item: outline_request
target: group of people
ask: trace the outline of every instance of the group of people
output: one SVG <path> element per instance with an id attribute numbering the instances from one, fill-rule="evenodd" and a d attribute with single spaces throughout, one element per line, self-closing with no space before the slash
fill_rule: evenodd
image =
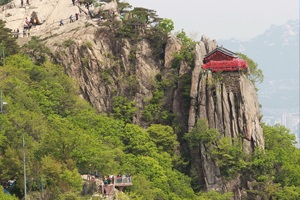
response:
<path id="1" fill-rule="evenodd" d="M 24 37 L 27 33 L 28 37 L 30 35 L 30 31 L 33 25 L 35 27 L 36 25 L 40 25 L 40 21 L 39 21 L 38 17 L 33 18 L 32 16 L 29 21 L 27 17 L 26 16 L 25 22 L 23 28 L 23 35 Z M 18 32 L 19 32 L 18 28 L 17 31 Z"/>
<path id="2" fill-rule="evenodd" d="M 13 30 L 12 34 L 14 35 L 12 36 L 18 38 L 19 36 L 19 28 L 15 29 L 17 30 Z"/>
<path id="3" fill-rule="evenodd" d="M 120 175 L 117 175 L 116 177 L 112 175 L 103 176 L 102 179 L 104 185 L 107 185 L 117 183 L 130 183 L 131 181 L 131 176 L 130 174 L 122 175 L 118 174 Z M 99 177 L 99 175 L 97 171 L 94 172 L 94 177 L 93 175 L 92 177 L 90 171 L 87 176 L 87 180 L 89 181 L 93 181 L 94 179 L 98 179 Z"/>
<path id="4" fill-rule="evenodd" d="M 23 7 L 24 3 L 24 2 L 25 1 L 21 0 L 21 7 Z M 26 0 L 26 4 L 29 4 L 29 0 Z"/>
<path id="5" fill-rule="evenodd" d="M 70 15 L 69 17 L 69 21 L 70 23 L 74 22 L 73 17 L 73 15 Z M 63 19 L 61 19 L 59 23 L 59 26 L 63 26 L 64 24 Z M 79 13 L 75 13 L 75 20 L 78 20 L 79 18 Z"/>
<path id="6" fill-rule="evenodd" d="M 103 181 L 104 185 L 112 184 L 117 183 L 130 183 L 131 181 L 131 176 L 130 174 L 122 175 L 120 175 L 120 174 L 116 176 L 116 179 L 113 175 L 103 176 Z"/>

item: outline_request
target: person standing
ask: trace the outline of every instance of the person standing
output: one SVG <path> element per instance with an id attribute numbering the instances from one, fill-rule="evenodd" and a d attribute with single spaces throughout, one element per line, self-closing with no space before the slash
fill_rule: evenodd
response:
<path id="1" fill-rule="evenodd" d="M 19 35 L 19 29 L 17 28 L 16 35 L 17 39 Z"/>
<path id="2" fill-rule="evenodd" d="M 74 22 L 73 21 L 73 18 L 71 14 L 69 18 L 70 19 L 70 23 Z"/>

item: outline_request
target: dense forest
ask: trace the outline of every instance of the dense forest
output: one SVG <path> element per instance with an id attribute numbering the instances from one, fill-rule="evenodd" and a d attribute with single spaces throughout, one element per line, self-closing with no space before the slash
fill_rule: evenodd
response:
<path id="1" fill-rule="evenodd" d="M 43 197 L 43 199 L 90 199 L 94 191 L 93 184 L 84 185 L 80 175 L 96 171 L 102 176 L 112 174 L 131 174 L 133 185 L 124 190 L 124 196 L 118 199 L 167 199 L 224 200 L 232 198 L 232 193 L 219 193 L 215 191 L 205 191 L 196 184 L 195 178 L 189 168 L 190 157 L 182 152 L 180 143 L 185 142 L 188 148 L 195 148 L 201 143 L 207 144 L 212 157 L 217 163 L 225 180 L 229 180 L 239 176 L 246 176 L 251 183 L 247 193 L 266 199 L 300 199 L 300 151 L 294 146 L 295 138 L 286 127 L 277 125 L 273 127 L 262 124 L 265 138 L 265 149 L 258 149 L 249 155 L 244 153 L 240 141 L 231 142 L 229 138 L 221 135 L 217 130 L 209 128 L 206 120 L 200 120 L 191 132 L 180 134 L 174 130 L 176 125 L 169 123 L 160 123 L 152 118 L 157 110 L 163 110 L 163 105 L 153 99 L 152 107 L 145 110 L 146 115 L 151 123 L 145 128 L 132 123 L 131 116 L 136 110 L 134 102 L 127 101 L 125 97 L 120 96 L 114 99 L 112 112 L 108 114 L 98 113 L 87 100 L 81 98 L 79 89 L 75 80 L 65 74 L 63 67 L 52 62 L 46 55 L 49 50 L 41 43 L 34 39 L 27 45 L 19 47 L 7 28 L 4 22 L 0 20 L 0 36 L 1 46 L 5 51 L 5 55 L 1 55 L 0 80 L 1 99 L 0 132 L 0 176 L 3 187 L 8 180 L 15 180 L 15 184 L 4 189 L 12 195 L 5 195 L 2 188 L 0 192 L 0 199 L 16 199 L 24 197 L 24 154 L 26 157 L 27 195 L 33 197 Z M 189 61 L 193 60 L 192 53 L 194 42 L 183 31 L 176 35 L 186 46 L 179 54 L 175 55 L 175 63 L 184 60 Z M 171 20 L 166 19 L 161 21 L 158 31 L 165 33 L 169 32 L 173 29 Z M 123 35 L 132 34 L 128 29 L 120 29 Z M 256 70 L 260 81 L 261 72 Z M 161 95 L 162 91 L 157 90 L 157 96 Z M 135 10 L 137 14 L 146 10 Z M 150 35 L 156 41 L 157 35 Z M 156 109 L 151 110 L 154 104 Z"/>

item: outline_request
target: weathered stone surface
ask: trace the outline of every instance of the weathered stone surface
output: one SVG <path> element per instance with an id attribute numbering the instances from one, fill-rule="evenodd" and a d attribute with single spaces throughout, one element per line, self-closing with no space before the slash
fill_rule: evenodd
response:
<path id="1" fill-rule="evenodd" d="M 212 73 L 208 71 L 203 71 L 196 66 L 202 63 L 204 55 L 217 48 L 217 43 L 203 36 L 199 44 L 196 49 L 196 53 L 195 67 L 192 74 L 191 93 L 190 92 L 191 101 L 189 113 L 188 130 L 192 130 L 198 119 L 206 118 L 210 128 L 216 128 L 222 134 L 231 138 L 237 138 L 241 136 L 243 147 L 246 153 L 252 152 L 256 146 L 264 147 L 264 143 L 262 129 L 259 123 L 259 106 L 255 89 L 250 80 L 243 73 L 235 72 L 228 72 L 220 74 Z M 240 199 L 246 196 L 245 192 L 240 188 L 247 187 L 243 182 L 241 176 L 226 183 L 219 174 L 219 169 L 215 162 L 210 157 L 210 155 L 204 144 L 201 148 L 201 155 L 198 163 L 202 163 L 201 173 L 198 175 L 204 177 L 205 185 L 208 190 L 231 191 L 235 193 L 235 199 Z M 197 156 L 192 153 L 192 157 Z M 192 165 L 197 164 L 193 162 Z"/>
<path id="2" fill-rule="evenodd" d="M 215 112 L 216 116 L 216 127 L 215 127 L 220 133 L 224 133 L 223 117 L 222 100 L 222 90 L 221 86 L 222 87 L 221 83 L 216 83 L 216 114 Z"/>
<path id="3" fill-rule="evenodd" d="M 231 137 L 231 125 L 230 112 L 230 108 L 231 108 L 229 104 L 228 93 L 227 94 L 225 86 L 223 83 L 222 95 L 223 113 L 224 130 L 224 135 L 230 137 Z"/>
<path id="4" fill-rule="evenodd" d="M 250 143 L 250 145 L 244 146 L 245 150 L 247 151 L 251 151 L 253 147 L 258 146 L 264 148 L 264 140 L 262 132 L 263 132 L 260 123 L 259 116 L 260 118 L 259 104 L 257 100 L 257 96 L 254 85 L 248 79 L 245 75 L 241 75 L 241 79 L 240 84 L 241 92 L 242 106 L 244 118 L 244 125 L 245 123 L 244 131 L 243 133 L 245 137 Z"/>
<path id="5" fill-rule="evenodd" d="M 220 171 L 218 167 L 212 159 L 210 155 L 205 147 L 205 145 L 202 145 L 201 148 L 201 156 L 202 160 L 201 160 L 203 168 L 204 175 L 206 187 L 209 190 L 222 191 L 222 180 Z"/>
<path id="6" fill-rule="evenodd" d="M 195 124 L 196 120 L 196 107 L 198 91 L 199 83 L 200 73 L 202 69 L 201 67 L 203 63 L 203 59 L 205 54 L 206 54 L 205 47 L 204 43 L 200 41 L 197 45 L 196 43 L 195 63 L 194 70 L 192 71 L 191 86 L 190 93 L 191 103 L 189 111 L 188 127 L 188 131 L 192 131 L 191 130 Z"/>
<path id="7" fill-rule="evenodd" d="M 206 53 L 208 53 L 212 51 L 216 48 L 217 48 L 217 44 L 216 40 L 212 40 L 208 38 L 204 35 L 203 35 L 201 39 L 201 40 L 204 44 L 206 49 Z"/>
<path id="8" fill-rule="evenodd" d="M 208 80 L 207 91 L 207 117 L 209 125 L 209 127 L 214 128 L 215 126 L 215 119 L 214 115 L 215 111 L 215 103 L 214 101 L 212 89 L 213 85 L 212 74 L 210 73 L 208 73 L 207 80 Z"/>
<path id="9" fill-rule="evenodd" d="M 170 34 L 169 33 L 168 41 L 165 50 L 165 68 L 167 69 L 171 68 L 171 66 L 173 59 L 175 53 L 181 50 L 181 45 L 179 41 L 174 35 Z"/>
<path id="10" fill-rule="evenodd" d="M 236 114 L 236 108 L 235 110 L 236 105 L 235 105 L 237 101 L 235 98 L 233 93 L 231 91 L 229 94 L 229 99 L 231 104 L 231 108 L 232 112 L 231 110 L 232 115 L 231 113 L 232 129 L 232 136 L 233 138 L 237 138 L 239 133 L 238 130 L 238 126 Z"/>

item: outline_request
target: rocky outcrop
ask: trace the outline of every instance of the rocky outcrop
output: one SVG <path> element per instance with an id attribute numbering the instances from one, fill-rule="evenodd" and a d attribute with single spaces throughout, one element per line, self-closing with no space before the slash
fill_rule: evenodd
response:
<path id="1" fill-rule="evenodd" d="M 188 130 L 192 130 L 198 120 L 203 118 L 207 119 L 210 128 L 216 129 L 222 134 L 231 138 L 242 137 L 243 148 L 246 153 L 252 152 L 256 146 L 264 148 L 264 143 L 263 134 L 259 118 L 260 117 L 259 104 L 257 98 L 256 91 L 254 86 L 244 73 L 235 72 L 212 73 L 209 71 L 201 71 L 202 58 L 208 53 L 216 48 L 215 42 L 203 37 L 201 42 L 197 45 L 196 52 L 195 67 L 192 74 L 191 93 L 190 91 L 191 102 L 189 111 Z M 198 182 L 208 190 L 227 191 L 234 191 L 236 199 L 240 199 L 243 192 L 239 189 L 242 188 L 240 177 L 230 181 L 227 183 L 222 180 L 219 169 L 215 162 L 212 160 L 208 151 L 203 143 L 200 149 L 191 151 L 193 159 L 191 161 L 192 168 L 199 168 L 198 180 L 203 181 L 203 183 Z"/>
<path id="2" fill-rule="evenodd" d="M 84 29 L 71 30 L 46 41 L 47 45 L 52 47 L 56 61 L 64 66 L 67 74 L 76 79 L 81 90 L 82 96 L 86 99 L 100 112 L 111 113 L 112 100 L 115 95 L 123 95 L 135 101 L 138 111 L 134 119 L 134 123 L 147 126 L 143 120 L 143 111 L 147 99 L 151 99 L 156 82 L 155 77 L 160 73 L 165 80 L 172 74 L 179 77 L 176 83 L 177 86 L 165 91 L 165 101 L 172 105 L 172 111 L 185 127 L 187 132 L 193 129 L 198 120 L 204 118 L 208 120 L 209 127 L 216 129 L 225 136 L 236 138 L 241 136 L 244 150 L 249 154 L 256 146 L 265 147 L 259 119 L 259 108 L 255 88 L 245 74 L 237 72 L 215 73 L 203 71 L 201 67 L 204 56 L 218 46 L 216 42 L 203 37 L 196 47 L 195 65 L 193 69 L 183 61 L 177 69 L 172 68 L 173 53 L 180 51 L 181 45 L 173 35 L 169 37 L 166 47 L 164 64 L 152 57 L 152 50 L 147 40 L 142 40 L 133 46 L 128 39 L 124 39 L 112 42 L 105 29 L 99 29 L 96 24 L 92 24 Z M 243 193 L 237 185 L 243 181 L 236 179 L 226 184 L 223 179 L 219 168 L 211 157 L 206 147 L 202 145 L 199 149 L 191 149 L 191 166 L 198 174 L 199 185 L 209 190 L 225 191 L 234 190 L 237 196 Z M 184 106 L 182 93 L 180 89 L 185 83 L 179 78 L 183 76 L 191 76 L 190 102 L 188 107 Z M 65 40 L 72 37 L 71 41 Z"/>
<path id="3" fill-rule="evenodd" d="M 194 66 L 190 66 L 184 61 L 176 67 L 172 66 L 174 53 L 181 51 L 181 42 L 173 35 L 169 35 L 165 48 L 164 56 L 160 61 L 155 54 L 148 40 L 142 37 L 134 42 L 127 38 L 115 38 L 113 27 L 101 26 L 83 13 L 80 14 L 79 20 L 74 23 L 67 23 L 63 26 L 58 26 L 59 19 L 64 19 L 79 11 L 77 6 L 72 6 L 71 2 L 53 0 L 49 1 L 43 1 L 31 0 L 36 3 L 36 7 L 30 6 L 19 8 L 19 15 L 17 20 L 12 18 L 8 20 L 11 26 L 20 26 L 25 18 L 38 9 L 37 14 L 46 18 L 45 22 L 31 33 L 38 36 L 51 51 L 52 55 L 51 59 L 64 67 L 66 74 L 73 78 L 80 89 L 80 95 L 89 102 L 100 113 L 105 113 L 109 115 L 112 111 L 112 104 L 114 96 L 125 96 L 130 100 L 134 101 L 138 110 L 134 117 L 133 122 L 142 126 L 150 125 L 143 119 L 143 111 L 148 100 L 152 98 L 157 82 L 158 75 L 171 86 L 164 88 L 164 96 L 161 100 L 182 127 L 178 138 L 182 141 L 182 135 L 186 132 L 191 131 L 199 119 L 207 119 L 210 128 L 216 129 L 223 135 L 232 138 L 242 137 L 244 152 L 250 153 L 257 146 L 264 147 L 264 141 L 259 119 L 260 113 L 255 88 L 245 74 L 237 72 L 215 73 L 202 70 L 203 57 L 217 47 L 216 41 L 203 36 L 200 42 L 196 44 Z M 208 190 L 227 191 L 235 191 L 236 197 L 240 197 L 243 192 L 238 189 L 243 187 L 241 177 L 235 179 L 225 183 L 219 168 L 211 156 L 206 146 L 202 144 L 199 149 L 190 149 L 192 170 L 198 178 L 200 186 Z M 188 101 L 182 89 L 190 88 Z M 109 9 L 116 10 L 116 4 L 114 0 Z M 61 7 L 68 8 L 65 12 L 61 12 Z M 8 12 L 12 12 L 18 8 L 12 7 Z"/>

